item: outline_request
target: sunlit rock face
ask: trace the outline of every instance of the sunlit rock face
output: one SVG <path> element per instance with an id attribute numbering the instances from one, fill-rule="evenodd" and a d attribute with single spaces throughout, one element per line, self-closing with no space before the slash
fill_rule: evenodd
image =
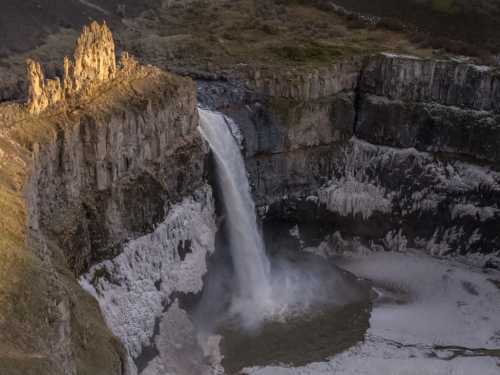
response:
<path id="1" fill-rule="evenodd" d="M 59 102 L 67 96 L 74 95 L 83 89 L 89 93 L 91 88 L 115 78 L 117 69 L 116 65 L 115 46 L 111 32 L 104 22 L 101 26 L 96 22 L 92 22 L 89 26 L 85 26 L 77 42 L 74 53 L 74 61 L 66 57 L 64 61 L 64 75 L 62 81 L 58 78 L 46 80 L 40 64 L 31 60 L 27 60 L 28 99 L 27 106 L 29 111 L 34 114 L 39 114 L 52 105 Z"/>
<path id="2" fill-rule="evenodd" d="M 83 31 L 77 42 L 74 54 L 74 61 L 65 60 L 64 70 L 65 70 L 64 84 L 66 93 L 76 92 L 84 88 L 93 84 L 107 81 L 114 78 L 117 70 L 115 52 L 115 45 L 111 32 L 104 22 L 101 26 L 95 21 L 88 26 L 84 27 Z"/>
<path id="3" fill-rule="evenodd" d="M 27 79 L 29 83 L 28 90 L 28 101 L 27 105 L 31 113 L 38 114 L 50 106 L 62 100 L 63 98 L 63 92 L 60 81 L 58 78 L 51 80 L 46 80 L 42 69 L 40 63 L 31 60 L 27 60 Z"/>

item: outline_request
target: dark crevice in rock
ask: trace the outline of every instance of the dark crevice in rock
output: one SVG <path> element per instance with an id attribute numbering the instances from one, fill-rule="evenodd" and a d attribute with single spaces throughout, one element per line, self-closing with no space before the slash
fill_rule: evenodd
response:
<path id="1" fill-rule="evenodd" d="M 362 91 L 362 84 L 364 71 L 366 64 L 366 59 L 362 64 L 354 90 L 353 89 L 354 95 L 353 103 L 354 113 L 354 117 L 352 127 L 352 134 L 357 137 L 357 126 L 361 109 Z"/>
<path id="2" fill-rule="evenodd" d="M 192 253 L 192 247 L 191 249 L 192 242 L 191 240 L 188 240 L 184 241 L 180 241 L 177 248 L 179 257 L 180 257 L 181 261 L 184 261 L 187 255 L 187 254 Z"/>

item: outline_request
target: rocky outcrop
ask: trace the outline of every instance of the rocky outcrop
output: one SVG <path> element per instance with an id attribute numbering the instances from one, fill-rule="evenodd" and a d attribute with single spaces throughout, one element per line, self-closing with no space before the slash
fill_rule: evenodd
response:
<path id="1" fill-rule="evenodd" d="M 38 114 L 69 96 L 73 96 L 82 90 L 89 95 L 93 88 L 114 78 L 117 71 L 114 41 L 111 32 L 105 23 L 101 25 L 93 21 L 89 26 L 85 26 L 77 42 L 74 54 L 74 61 L 65 56 L 64 63 L 64 72 L 62 83 L 58 77 L 46 80 L 40 64 L 31 60 L 27 61 L 28 99 L 27 106 L 29 111 L 33 114 Z"/>
<path id="2" fill-rule="evenodd" d="M 88 89 L 95 85 L 105 82 L 114 78 L 117 70 L 115 52 L 115 45 L 111 32 L 104 22 L 101 26 L 95 21 L 88 26 L 84 27 L 83 31 L 77 42 L 74 54 L 74 61 L 70 61 L 67 57 L 64 62 L 64 86 L 66 94 L 70 95 L 83 89 Z"/>
<path id="3" fill-rule="evenodd" d="M 358 121 L 355 125 L 357 136 L 373 143 L 398 147 L 414 147 L 422 151 L 453 153 L 494 162 L 500 162 L 499 146 L 500 138 L 500 74 L 493 68 L 449 61 L 440 61 L 390 55 L 382 55 L 369 59 L 363 71 L 359 91 Z"/>
<path id="4" fill-rule="evenodd" d="M 113 43 L 107 27 L 92 24 L 79 39 L 74 61 L 65 60 L 65 76 L 61 85 L 58 80 L 45 80 L 40 66 L 34 62 L 29 63 L 31 86 L 28 106 L 10 104 L 0 106 L 1 135 L 0 140 L 2 175 L 0 193 L 9 199 L 0 201 L 4 214 L 1 219 L 0 268 L 9 272 L 0 272 L 0 374 L 30 373 L 58 375 L 91 374 L 123 375 L 134 371 L 127 349 L 107 328 L 96 300 L 79 286 L 75 277 L 99 262 L 116 257 L 127 249 L 149 251 L 140 244 L 170 242 L 169 234 L 155 232 L 156 227 L 167 220 L 164 228 L 181 227 L 189 217 L 171 218 L 173 207 L 185 199 L 195 199 L 203 191 L 210 196 L 204 181 L 205 151 L 197 131 L 198 119 L 194 83 L 190 80 L 177 77 L 152 67 L 139 66 L 133 58 L 124 53 L 116 69 Z M 197 253 L 192 274 L 200 279 L 204 270 L 205 254 L 211 250 L 197 243 L 190 246 L 189 232 L 169 244 L 185 259 L 184 267 L 190 266 L 190 251 Z M 208 198 L 196 208 L 211 220 L 210 202 Z M 185 292 L 194 288 L 169 288 L 170 282 L 165 281 L 165 290 Z M 167 252 L 164 259 L 175 256 Z M 143 238 L 134 245 L 133 240 Z"/>
<path id="5" fill-rule="evenodd" d="M 164 81 L 153 93 L 146 90 L 145 95 L 155 95 L 153 100 L 143 100 L 136 106 L 114 108 L 104 116 L 83 115 L 71 118 L 69 126 L 67 117 L 58 123 L 59 128 L 50 144 L 39 149 L 35 155 L 35 165 L 31 181 L 34 193 L 30 207 L 30 226 L 56 242 L 62 248 L 72 269 L 78 274 L 87 269 L 93 262 L 116 255 L 123 242 L 149 232 L 162 220 L 169 206 L 192 192 L 203 183 L 203 171 L 204 155 L 197 130 L 197 115 L 193 84 L 181 80 L 174 96 L 168 82 Z M 98 101 L 105 106 L 111 95 L 106 95 Z M 158 75 L 151 80 L 164 78 Z M 134 101 L 134 94 L 127 100 Z M 141 89 L 134 85 L 134 90 Z"/>
<path id="6" fill-rule="evenodd" d="M 38 114 L 50 106 L 61 101 L 64 96 L 60 81 L 58 78 L 50 80 L 46 80 L 40 64 L 32 60 L 27 60 L 27 78 L 29 83 L 28 90 L 28 101 L 27 105 L 30 112 L 34 114 Z"/>

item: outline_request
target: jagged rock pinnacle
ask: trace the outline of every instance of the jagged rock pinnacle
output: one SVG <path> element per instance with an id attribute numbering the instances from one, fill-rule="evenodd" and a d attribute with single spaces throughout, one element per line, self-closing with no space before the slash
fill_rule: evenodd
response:
<path id="1" fill-rule="evenodd" d="M 41 112 L 45 109 L 63 98 L 63 94 L 60 82 L 58 78 L 51 80 L 45 80 L 44 74 L 42 70 L 41 65 L 37 62 L 30 59 L 27 62 L 27 78 L 29 83 L 28 94 L 28 108 L 30 112 L 36 114 Z"/>
<path id="2" fill-rule="evenodd" d="M 114 78 L 116 73 L 116 69 L 115 46 L 112 34 L 110 30 L 104 22 L 101 26 L 97 22 L 93 22 L 88 26 L 84 27 L 83 31 L 77 42 L 74 54 L 73 74 L 68 78 L 73 79 L 73 89 L 78 91 L 86 86 L 90 86 L 96 83 L 107 81 Z"/>
<path id="3" fill-rule="evenodd" d="M 52 105 L 71 95 L 81 92 L 88 93 L 94 87 L 115 77 L 117 72 L 115 52 L 115 46 L 112 34 L 105 22 L 101 25 L 93 21 L 89 26 L 85 26 L 76 44 L 73 61 L 66 56 L 64 60 L 64 74 L 62 86 L 59 79 L 45 80 L 44 74 L 39 63 L 32 60 L 27 61 L 28 100 L 27 105 L 28 111 L 33 114 L 39 114 Z M 125 59 L 129 59 L 128 54 Z"/>

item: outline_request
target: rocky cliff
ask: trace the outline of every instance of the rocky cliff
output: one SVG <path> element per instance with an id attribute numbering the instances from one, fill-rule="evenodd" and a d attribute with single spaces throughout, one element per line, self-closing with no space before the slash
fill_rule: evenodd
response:
<path id="1" fill-rule="evenodd" d="M 414 147 L 418 150 L 459 154 L 496 163 L 500 161 L 499 147 L 500 131 L 500 78 L 498 70 L 491 67 L 474 65 L 447 61 L 439 61 L 388 55 L 382 55 L 370 60 L 364 70 L 360 86 L 361 95 L 358 121 L 355 125 L 357 136 L 374 143 L 398 147 Z"/>
<path id="2" fill-rule="evenodd" d="M 207 227 L 214 223 L 210 189 L 204 183 L 205 152 L 197 132 L 198 118 L 194 85 L 191 80 L 180 78 L 151 67 L 140 66 L 126 53 L 116 65 L 113 39 L 107 26 L 94 23 L 85 29 L 77 44 L 73 60 L 65 59 L 63 80 L 46 80 L 38 62 L 28 61 L 29 98 L 26 105 L 4 103 L 0 109 L 2 178 L 1 182 L 2 204 L 0 263 L 1 304 L 0 311 L 0 374 L 122 374 L 135 372 L 135 365 L 130 362 L 131 347 L 116 339 L 113 333 L 122 339 L 123 324 L 116 324 L 102 303 L 100 309 L 95 299 L 78 285 L 76 277 L 97 263 L 117 257 L 128 249 L 134 254 L 142 249 L 145 255 L 158 250 L 157 260 L 175 258 L 176 262 L 164 263 L 162 275 L 167 276 L 177 267 L 191 267 L 193 277 L 200 277 L 206 271 L 205 254 L 213 249 L 209 236 L 200 244 L 188 232 L 171 239 L 172 227 L 181 228 L 186 220 L 194 220 L 202 209 Z M 165 280 L 162 294 L 167 300 L 173 292 L 195 292 L 200 282 L 173 283 Z M 141 344 L 148 345 L 149 337 L 131 334 L 134 353 L 141 353 Z M 152 333 L 156 317 L 164 309 L 160 300 L 159 309 L 154 310 L 145 331 Z M 181 207 L 195 205 L 178 219 L 172 218 L 174 207 Z M 168 234 L 155 234 L 156 226 L 167 219 Z M 102 270 L 85 285 L 107 280 Z M 133 240 L 148 236 L 152 238 L 133 245 Z M 146 247 L 147 243 L 156 244 L 159 240 L 162 245 Z M 152 280 L 153 290 L 161 285 Z M 130 309 L 131 305 L 124 302 L 123 309 Z M 104 325 L 106 320 L 113 332 Z"/>
<path id="3" fill-rule="evenodd" d="M 323 222 L 324 232 L 340 231 L 347 235 L 381 243 L 397 234 L 412 246 L 428 248 L 437 253 L 470 252 L 496 252 L 500 245 L 500 239 L 496 231 L 500 221 L 498 157 L 500 134 L 500 119 L 497 106 L 500 84 L 497 69 L 449 60 L 433 60 L 400 55 L 380 54 L 375 56 L 352 58 L 333 64 L 332 68 L 306 73 L 297 70 L 267 75 L 257 71 L 239 84 L 201 82 L 200 99 L 226 112 L 237 120 L 243 133 L 247 162 L 254 186 L 255 196 L 264 216 Z"/>

